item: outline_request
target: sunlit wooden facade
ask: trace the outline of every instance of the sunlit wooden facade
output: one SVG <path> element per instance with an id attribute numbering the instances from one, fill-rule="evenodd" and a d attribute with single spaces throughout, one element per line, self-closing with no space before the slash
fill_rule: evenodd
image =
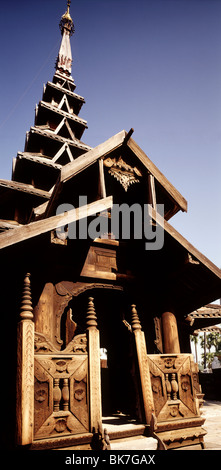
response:
<path id="1" fill-rule="evenodd" d="M 195 444 L 203 446 L 204 429 L 200 409 L 202 395 L 198 380 L 197 367 L 191 354 L 189 337 L 196 327 L 189 314 L 221 297 L 221 271 L 176 231 L 168 221 L 179 211 L 187 211 L 187 202 L 132 138 L 132 131 L 121 131 L 93 149 L 81 140 L 88 123 L 79 116 L 85 98 L 75 93 L 75 84 L 71 74 L 71 57 L 70 37 L 74 29 L 68 6 L 60 24 L 62 39 L 53 80 L 44 87 L 42 99 L 36 108 L 35 123 L 27 135 L 24 152 L 19 152 L 13 163 L 12 180 L 0 180 L 0 240 L 2 273 L 1 288 L 2 323 L 2 354 L 4 365 L 4 426 L 2 440 L 7 448 L 44 449 L 74 447 L 84 449 L 105 448 L 105 437 L 102 426 L 102 414 L 110 416 L 115 412 L 130 416 L 143 425 L 141 432 L 157 438 L 159 448 L 167 449 Z M 151 225 L 163 231 L 164 243 L 160 250 L 146 250 L 146 239 L 115 237 L 109 230 L 113 204 L 151 206 Z M 99 213 L 108 219 L 105 237 L 69 238 L 68 233 L 72 223 L 79 231 L 79 225 L 93 221 Z M 107 361 L 100 361 L 100 348 L 107 349 Z M 56 211 L 62 204 L 71 205 L 63 214 Z M 164 218 L 158 216 L 158 204 L 164 204 Z M 78 205 L 81 196 L 87 197 L 87 205 Z M 214 322 L 207 318 L 207 325 Z"/>

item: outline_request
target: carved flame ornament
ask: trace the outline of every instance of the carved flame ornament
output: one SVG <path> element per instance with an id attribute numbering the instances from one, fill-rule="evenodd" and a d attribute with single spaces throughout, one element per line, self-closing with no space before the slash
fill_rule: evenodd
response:
<path id="1" fill-rule="evenodd" d="M 110 158 L 110 157 L 105 160 L 104 161 L 104 165 L 109 168 L 108 174 L 109 173 L 110 174 L 118 180 L 123 187 L 126 192 L 131 184 L 140 183 L 140 179 L 139 179 L 142 175 L 139 169 L 135 167 L 133 167 L 127 164 L 120 156 L 118 160 L 115 158 Z"/>

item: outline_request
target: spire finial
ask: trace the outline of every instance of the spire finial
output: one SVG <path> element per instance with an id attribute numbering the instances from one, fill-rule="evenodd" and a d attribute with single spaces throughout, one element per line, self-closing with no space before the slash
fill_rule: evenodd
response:
<path id="1" fill-rule="evenodd" d="M 67 10 L 63 15 L 60 22 L 59 26 L 61 30 L 62 36 L 65 28 L 69 33 L 71 36 L 74 32 L 74 24 L 72 19 L 70 15 L 70 7 L 71 1 L 69 0 L 67 0 Z"/>
<path id="2" fill-rule="evenodd" d="M 62 17 L 59 25 L 62 35 L 62 39 L 60 48 L 58 56 L 56 63 L 56 70 L 70 77 L 71 75 L 72 57 L 70 41 L 70 37 L 74 32 L 74 24 L 69 11 L 71 1 L 69 0 L 67 2 L 67 10 Z"/>

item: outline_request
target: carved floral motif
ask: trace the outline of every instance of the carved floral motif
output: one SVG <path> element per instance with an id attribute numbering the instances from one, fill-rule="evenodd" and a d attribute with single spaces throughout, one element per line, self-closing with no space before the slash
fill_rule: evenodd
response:
<path id="1" fill-rule="evenodd" d="M 127 191 L 130 185 L 135 183 L 139 183 L 140 182 L 140 178 L 142 175 L 140 171 L 137 167 L 133 167 L 128 164 L 120 157 L 119 159 L 113 158 L 108 157 L 105 161 L 104 159 L 104 165 L 109 168 L 109 169 L 108 173 L 118 180 L 123 187 L 125 191 Z"/>
<path id="2" fill-rule="evenodd" d="M 87 352 L 87 341 L 86 334 L 84 334 L 76 335 L 64 350 L 61 351 L 57 349 L 47 337 L 41 333 L 35 332 L 34 346 L 35 352 L 36 353 L 46 354 L 51 353 L 59 353 L 59 355 L 70 353 L 79 354 L 86 354 Z M 62 363 L 60 360 L 60 367 L 62 367 Z"/>

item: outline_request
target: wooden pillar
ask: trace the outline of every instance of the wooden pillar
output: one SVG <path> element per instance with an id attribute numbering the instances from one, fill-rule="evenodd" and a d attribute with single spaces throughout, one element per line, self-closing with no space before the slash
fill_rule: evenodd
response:
<path id="1" fill-rule="evenodd" d="M 152 174 L 148 173 L 148 192 L 149 190 L 148 204 L 151 204 L 154 210 L 156 210 L 156 198 L 155 181 L 154 176 Z"/>
<path id="2" fill-rule="evenodd" d="M 17 445 L 24 445 L 31 444 L 33 439 L 34 411 L 34 331 L 33 314 L 30 283 L 30 274 L 26 274 L 24 281 L 24 288 L 22 298 L 19 321 L 17 328 L 17 370 L 16 393 L 16 417 L 17 439 Z"/>
<path id="3" fill-rule="evenodd" d="M 163 337 L 164 349 L 164 353 L 180 353 L 180 348 L 178 332 L 177 323 L 175 315 L 171 312 L 167 311 L 162 314 L 162 321 Z"/>
<path id="4" fill-rule="evenodd" d="M 136 308 L 136 305 L 132 305 L 132 319 L 131 323 L 132 329 L 132 333 L 134 334 L 136 354 L 137 354 L 138 371 L 140 379 L 141 387 L 146 423 L 150 425 L 152 414 L 154 411 L 154 407 L 152 393 L 152 389 L 151 385 L 149 368 L 147 354 L 145 337 L 144 333 L 141 329 L 141 325 Z"/>
<path id="5" fill-rule="evenodd" d="M 88 353 L 88 364 L 89 386 L 89 405 L 90 427 L 90 432 L 98 432 L 99 422 L 100 424 L 102 420 L 101 401 L 101 383 L 100 360 L 100 338 L 99 331 L 97 328 L 97 320 L 93 299 L 92 297 L 89 297 L 88 307 L 86 321 L 87 331 Z"/>
<path id="6" fill-rule="evenodd" d="M 99 189 L 101 199 L 106 197 L 106 188 L 105 184 L 104 169 L 103 159 L 99 159 Z"/>
<path id="7" fill-rule="evenodd" d="M 204 334 L 204 369 L 208 368 L 207 367 L 207 360 L 206 356 L 207 352 L 207 335 L 205 331 Z"/>

